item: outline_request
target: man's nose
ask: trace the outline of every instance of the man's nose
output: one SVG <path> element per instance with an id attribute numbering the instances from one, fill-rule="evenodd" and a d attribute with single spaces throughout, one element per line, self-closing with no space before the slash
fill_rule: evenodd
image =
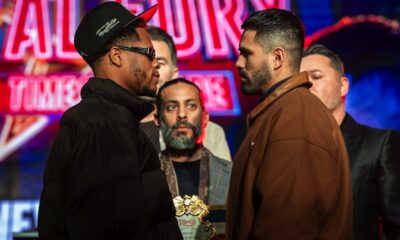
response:
<path id="1" fill-rule="evenodd" d="M 154 68 L 158 69 L 156 70 L 160 69 L 160 65 L 161 66 L 159 62 L 155 59 L 154 59 L 152 64 Z"/>
<path id="2" fill-rule="evenodd" d="M 244 68 L 244 59 L 242 55 L 239 55 L 239 56 L 235 64 L 236 67 L 240 69 Z"/>
<path id="3" fill-rule="evenodd" d="M 185 108 L 184 107 L 180 107 L 178 110 L 178 119 L 186 119 L 187 117 L 187 112 Z"/>

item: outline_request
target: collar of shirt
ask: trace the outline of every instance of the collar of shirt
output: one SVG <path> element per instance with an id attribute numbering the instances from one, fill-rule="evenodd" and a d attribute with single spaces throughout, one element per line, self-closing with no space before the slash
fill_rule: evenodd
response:
<path id="1" fill-rule="evenodd" d="M 261 94 L 261 97 L 260 102 L 261 102 L 265 99 L 276 89 L 290 78 L 289 76 L 288 78 L 286 78 L 282 80 L 281 80 L 276 83 L 271 87 L 265 91 L 265 92 Z"/>

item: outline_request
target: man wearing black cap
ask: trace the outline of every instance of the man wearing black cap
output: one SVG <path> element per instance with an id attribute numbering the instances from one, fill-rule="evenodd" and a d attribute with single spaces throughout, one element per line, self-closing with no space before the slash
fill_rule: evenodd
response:
<path id="1" fill-rule="evenodd" d="M 83 87 L 81 93 L 82 101 L 67 111 L 62 118 L 59 132 L 53 145 L 45 171 L 39 211 L 39 239 L 182 239 L 175 217 L 175 213 L 165 176 L 161 170 L 157 154 L 150 141 L 138 127 L 140 120 L 153 110 L 152 104 L 142 101 L 138 96 L 155 95 L 158 81 L 158 63 L 154 60 L 155 54 L 148 32 L 144 28 L 147 21 L 154 15 L 156 8 L 151 8 L 137 17 L 119 4 L 114 2 L 106 2 L 93 9 L 84 17 L 75 34 L 75 48 L 91 67 L 95 75 Z"/>

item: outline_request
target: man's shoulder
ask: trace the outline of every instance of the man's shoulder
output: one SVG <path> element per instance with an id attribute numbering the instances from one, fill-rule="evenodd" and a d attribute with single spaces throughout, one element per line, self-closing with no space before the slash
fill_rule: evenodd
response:
<path id="1" fill-rule="evenodd" d="M 206 151 L 209 156 L 210 160 L 210 165 L 216 165 L 221 167 L 232 168 L 232 161 L 229 161 L 218 157 L 211 153 L 211 151 L 209 149 L 205 148 Z"/>
<path id="2" fill-rule="evenodd" d="M 94 126 L 97 124 L 108 122 L 122 123 L 125 122 L 134 125 L 132 119 L 132 114 L 124 107 L 94 98 L 81 101 L 76 105 L 68 109 L 63 115 L 61 119 L 61 124 L 63 125 L 81 127 Z"/>
<path id="3" fill-rule="evenodd" d="M 207 128 L 212 131 L 222 131 L 223 133 L 223 128 L 221 126 L 214 122 L 210 121 L 208 121 L 208 123 Z"/>
<path id="4" fill-rule="evenodd" d="M 210 142 L 210 138 L 217 138 L 225 137 L 225 134 L 223 128 L 219 125 L 218 124 L 211 121 L 208 121 L 208 123 L 206 129 L 206 137 Z M 220 140 L 219 138 L 218 141 Z M 218 139 L 214 139 L 216 140 Z"/>
<path id="5" fill-rule="evenodd" d="M 387 135 L 394 131 L 390 129 L 382 129 L 369 126 L 366 125 L 358 122 L 349 114 L 347 114 L 341 126 L 340 127 L 342 133 L 345 137 L 345 140 L 347 136 L 352 137 L 358 137 L 367 138 L 371 137 L 376 138 L 382 138 L 382 139 Z"/>

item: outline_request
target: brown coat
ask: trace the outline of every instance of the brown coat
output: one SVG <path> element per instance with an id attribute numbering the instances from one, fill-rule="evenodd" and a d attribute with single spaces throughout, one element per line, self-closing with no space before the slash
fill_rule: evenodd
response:
<path id="1" fill-rule="evenodd" d="M 349 165 L 345 146 L 338 126 L 328 109 L 323 105 L 321 101 L 309 92 L 308 87 L 312 85 L 307 79 L 307 73 L 303 72 L 294 76 L 281 85 L 248 115 L 248 132 L 235 157 L 228 198 L 227 227 L 227 233 L 228 239 L 270 239 L 274 240 L 333 239 L 347 240 L 352 238 L 352 200 Z"/>

